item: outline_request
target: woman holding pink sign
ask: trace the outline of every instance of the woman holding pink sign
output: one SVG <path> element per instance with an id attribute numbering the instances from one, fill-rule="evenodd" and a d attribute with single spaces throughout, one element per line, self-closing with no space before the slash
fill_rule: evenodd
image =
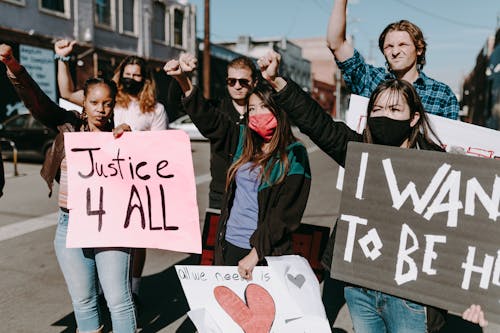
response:
<path id="1" fill-rule="evenodd" d="M 115 137 L 121 136 L 124 131 L 130 131 L 130 127 L 125 124 L 115 127 L 112 119 L 117 91 L 116 84 L 109 80 L 94 78 L 87 80 L 84 89 L 83 111 L 81 115 L 75 111 L 66 111 L 50 100 L 14 57 L 11 46 L 0 44 L 0 59 L 8 68 L 7 74 L 18 94 L 34 117 L 48 127 L 59 132 L 52 147 L 47 154 L 41 173 L 48 185 L 51 194 L 54 180 L 59 181 L 59 220 L 54 241 L 55 251 L 71 297 L 77 324 L 78 332 L 102 332 L 103 328 L 98 309 L 97 276 L 98 274 L 110 312 L 114 333 L 131 333 L 136 331 L 136 321 L 129 281 L 130 261 L 131 249 L 117 248 L 66 248 L 66 238 L 69 215 L 67 207 L 67 167 L 64 148 L 64 132 L 84 131 L 89 132 L 112 131 Z"/>

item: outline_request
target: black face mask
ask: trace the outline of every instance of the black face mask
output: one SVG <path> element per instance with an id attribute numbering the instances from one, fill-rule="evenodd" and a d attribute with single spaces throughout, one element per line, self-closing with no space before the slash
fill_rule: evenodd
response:
<path id="1" fill-rule="evenodd" d="M 141 81 L 137 81 L 131 78 L 123 78 L 123 76 L 120 80 L 121 85 L 123 86 L 123 90 L 127 93 L 131 95 L 137 95 L 141 90 L 145 82 Z"/>
<path id="2" fill-rule="evenodd" d="M 370 117 L 367 121 L 372 137 L 373 143 L 378 144 L 399 147 L 410 135 L 412 128 L 410 125 L 411 121 L 410 119 L 406 120 L 396 120 L 386 117 Z"/>

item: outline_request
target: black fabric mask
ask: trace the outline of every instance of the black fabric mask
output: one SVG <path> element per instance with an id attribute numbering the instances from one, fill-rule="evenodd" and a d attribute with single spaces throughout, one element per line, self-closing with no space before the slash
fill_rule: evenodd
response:
<path id="1" fill-rule="evenodd" d="M 133 95 L 137 95 L 141 90 L 145 82 L 141 81 L 137 81 L 131 78 L 123 78 L 123 76 L 120 80 L 121 85 L 123 86 L 123 90 L 127 93 Z"/>
<path id="2" fill-rule="evenodd" d="M 378 144 L 399 147 L 410 135 L 412 127 L 410 125 L 412 119 L 404 120 L 396 120 L 386 117 L 370 117 L 367 121 L 372 137 L 373 143 Z"/>

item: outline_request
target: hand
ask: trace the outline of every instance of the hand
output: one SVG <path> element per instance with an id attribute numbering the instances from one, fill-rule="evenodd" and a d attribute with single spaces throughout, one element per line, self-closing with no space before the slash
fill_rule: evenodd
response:
<path id="1" fill-rule="evenodd" d="M 192 73 L 197 67 L 197 58 L 192 55 L 193 54 L 187 53 L 182 53 L 179 58 L 179 61 L 181 69 L 184 73 Z"/>
<path id="2" fill-rule="evenodd" d="M 479 305 L 472 304 L 470 307 L 463 312 L 462 317 L 465 320 L 467 320 L 477 324 L 481 327 L 485 327 L 488 325 L 488 321 L 486 320 L 484 316 L 484 312 L 481 310 L 481 306 Z"/>
<path id="3" fill-rule="evenodd" d="M 70 55 L 76 42 L 75 40 L 71 41 L 64 39 L 62 39 L 55 42 L 54 46 L 54 50 L 56 54 L 62 57 L 66 57 L 66 56 Z"/>
<path id="4" fill-rule="evenodd" d="M 238 262 L 238 271 L 241 277 L 247 280 L 252 280 L 252 271 L 259 261 L 257 252 L 255 248 L 252 248 L 252 249 L 249 254 L 242 259 Z"/>
<path id="5" fill-rule="evenodd" d="M 10 46 L 6 44 L 0 44 L 0 61 L 6 64 L 6 65 L 14 59 L 15 60 L 13 56 L 13 52 L 11 46 Z"/>
<path id="6" fill-rule="evenodd" d="M 192 55 L 188 53 L 182 53 L 178 60 L 173 59 L 173 60 L 168 61 L 165 65 L 163 69 L 167 75 L 173 76 L 174 78 L 183 75 L 193 72 L 197 67 L 197 59 Z"/>
<path id="7" fill-rule="evenodd" d="M 9 71 L 15 74 L 20 70 L 21 70 L 21 66 L 18 61 L 14 58 L 13 53 L 12 47 L 6 44 L 0 44 L 0 61 L 4 63 L 7 67 Z"/>
<path id="8" fill-rule="evenodd" d="M 164 65 L 163 69 L 167 75 L 169 75 L 175 78 L 181 75 L 182 75 L 182 71 L 179 60 L 173 59 L 171 60 L 170 60 Z"/>
<path id="9" fill-rule="evenodd" d="M 257 62 L 258 64 L 263 78 L 268 81 L 272 83 L 276 79 L 281 59 L 280 54 L 274 51 L 269 51 L 266 55 L 259 58 Z"/>
<path id="10" fill-rule="evenodd" d="M 113 129 L 113 134 L 115 138 L 117 138 L 121 137 L 124 132 L 129 131 L 127 132 L 131 131 L 131 129 L 129 125 L 124 123 L 117 126 Z"/>
<path id="11" fill-rule="evenodd" d="M 191 80 L 187 74 L 191 73 L 196 68 L 197 62 L 196 58 L 190 54 L 186 53 L 180 56 L 179 60 L 172 59 L 166 63 L 163 69 L 167 75 L 172 76 L 179 84 L 185 96 L 189 96 L 191 94 L 193 87 Z"/>

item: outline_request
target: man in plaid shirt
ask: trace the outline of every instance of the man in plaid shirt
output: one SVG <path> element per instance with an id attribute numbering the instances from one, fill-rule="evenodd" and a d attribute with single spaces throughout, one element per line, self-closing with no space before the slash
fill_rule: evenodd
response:
<path id="1" fill-rule="evenodd" d="M 327 42 L 346 83 L 352 93 L 368 97 L 378 84 L 390 78 L 398 78 L 411 82 L 417 91 L 427 112 L 452 119 L 457 119 L 459 110 L 458 102 L 450 87 L 425 75 L 422 70 L 425 63 L 426 42 L 420 29 L 411 22 L 404 20 L 389 24 L 379 36 L 379 47 L 386 59 L 388 69 L 381 67 L 375 67 L 366 63 L 361 55 L 347 41 L 345 36 L 346 24 L 346 14 L 347 0 L 336 0 L 329 22 L 327 36 Z"/>
<path id="2" fill-rule="evenodd" d="M 425 58 L 426 44 L 421 30 L 414 23 L 404 20 L 390 24 L 384 29 L 379 38 L 379 47 L 386 59 L 386 67 L 377 67 L 367 64 L 361 55 L 347 42 L 345 34 L 346 28 L 346 18 L 347 0 L 335 0 L 328 26 L 327 37 L 327 44 L 334 56 L 338 67 L 342 71 L 344 80 L 352 93 L 366 97 L 370 97 L 375 88 L 382 82 L 391 78 L 403 79 L 413 84 L 421 99 L 426 112 L 453 119 L 458 119 L 459 107 L 456 97 L 448 85 L 430 78 L 423 73 L 422 69 L 426 62 Z M 327 315 L 332 326 L 338 314 L 345 301 L 344 296 L 344 283 L 328 277 L 330 272 L 326 272 L 323 289 L 323 301 Z"/>

